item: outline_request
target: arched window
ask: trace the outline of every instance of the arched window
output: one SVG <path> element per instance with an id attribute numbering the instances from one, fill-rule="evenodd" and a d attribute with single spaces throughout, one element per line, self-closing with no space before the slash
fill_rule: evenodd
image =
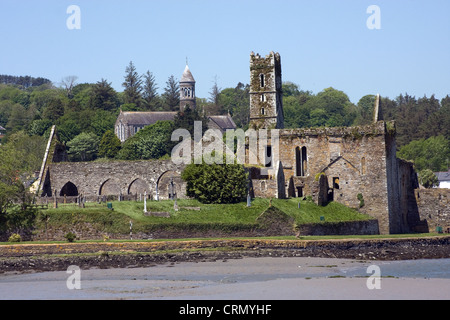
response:
<path id="1" fill-rule="evenodd" d="M 307 167 L 307 152 L 306 147 L 297 147 L 295 148 L 296 162 L 296 176 L 304 176 L 306 175 Z"/>
<path id="2" fill-rule="evenodd" d="M 261 102 L 264 102 L 265 100 L 265 95 L 263 94 L 261 94 Z"/>
<path id="3" fill-rule="evenodd" d="M 260 74 L 260 86 L 262 89 L 265 85 L 265 81 L 264 74 Z"/>
<path id="4" fill-rule="evenodd" d="M 261 115 L 265 115 L 265 109 L 263 108 L 261 108 Z"/>

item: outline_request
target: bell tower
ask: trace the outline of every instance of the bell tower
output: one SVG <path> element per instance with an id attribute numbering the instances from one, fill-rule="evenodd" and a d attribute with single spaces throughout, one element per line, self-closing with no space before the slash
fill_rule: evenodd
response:
<path id="1" fill-rule="evenodd" d="M 188 104 L 193 111 L 196 107 L 195 86 L 195 81 L 189 68 L 187 63 L 179 84 L 180 90 L 180 111 L 183 111 Z"/>
<path id="2" fill-rule="evenodd" d="M 281 59 L 279 53 L 270 52 L 270 54 L 263 57 L 252 52 L 250 56 L 250 128 L 257 129 L 280 129 L 284 128 L 284 117 L 282 103 L 282 86 Z"/>

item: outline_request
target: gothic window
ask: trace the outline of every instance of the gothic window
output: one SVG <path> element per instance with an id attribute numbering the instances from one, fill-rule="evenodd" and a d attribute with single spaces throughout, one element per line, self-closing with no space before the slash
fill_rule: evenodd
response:
<path id="1" fill-rule="evenodd" d="M 264 74 L 260 74 L 260 86 L 262 89 L 265 85 L 265 83 Z"/>
<path id="2" fill-rule="evenodd" d="M 296 147 L 295 151 L 296 159 L 296 176 L 304 176 L 306 175 L 307 167 L 307 151 L 306 147 L 302 147 L 300 150 L 300 147 Z"/>
<path id="3" fill-rule="evenodd" d="M 265 157 L 265 167 L 269 168 L 272 167 L 272 150 L 271 146 L 267 146 L 266 148 Z"/>

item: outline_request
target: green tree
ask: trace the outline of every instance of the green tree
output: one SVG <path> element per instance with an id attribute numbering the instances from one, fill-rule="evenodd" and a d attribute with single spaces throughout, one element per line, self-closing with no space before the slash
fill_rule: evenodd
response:
<path id="1" fill-rule="evenodd" d="M 16 140 L 23 140 L 16 135 L 12 142 L 0 146 L 0 229 L 6 230 L 7 229 L 15 228 L 15 233 L 19 230 L 21 226 L 28 225 L 27 220 L 36 212 L 28 207 L 32 199 L 27 194 L 24 185 L 29 176 L 33 166 L 29 166 L 29 161 L 24 159 L 29 157 L 25 150 L 18 144 Z"/>
<path id="2" fill-rule="evenodd" d="M 250 97 L 249 95 L 250 85 L 239 82 L 235 88 L 226 88 L 222 90 L 219 96 L 219 103 L 222 107 L 223 112 L 230 112 L 235 123 L 237 127 L 245 129 L 249 123 L 249 101 Z"/>
<path id="3" fill-rule="evenodd" d="M 107 130 L 104 134 L 101 140 L 100 139 L 98 155 L 100 157 L 113 158 L 117 155 L 121 148 L 121 143 L 119 139 L 117 137 L 112 130 Z"/>
<path id="4" fill-rule="evenodd" d="M 195 121 L 202 121 L 202 137 L 207 128 L 207 121 L 206 117 L 201 115 L 195 108 L 194 110 L 187 104 L 184 110 L 178 112 L 174 119 L 174 128 L 177 129 L 182 128 L 187 129 L 190 133 L 193 138 L 194 132 Z"/>
<path id="5" fill-rule="evenodd" d="M 204 164 L 188 164 L 182 173 L 182 177 L 187 183 L 186 189 L 187 195 L 196 199 L 203 203 L 237 203 L 243 201 L 247 194 L 247 175 L 242 165 L 234 164 Z"/>
<path id="6" fill-rule="evenodd" d="M 419 183 L 426 188 L 431 188 L 435 186 L 438 186 L 438 181 L 437 177 L 433 172 L 433 171 L 429 169 L 425 169 L 421 171 L 420 171 L 418 176 L 419 180 Z"/>
<path id="7" fill-rule="evenodd" d="M 171 141 L 171 136 L 174 129 L 174 125 L 172 121 L 157 121 L 157 122 L 140 130 L 133 136 L 125 141 L 122 148 L 118 154 L 117 158 L 123 160 L 138 160 L 157 159 L 171 153 L 172 148 L 175 144 Z"/>
<path id="8" fill-rule="evenodd" d="M 129 64 L 126 68 L 125 73 L 126 71 L 125 80 L 122 85 L 125 88 L 124 93 L 124 103 L 134 103 L 139 109 L 142 102 L 142 81 L 141 77 L 137 72 L 135 66 L 131 60 Z"/>
<path id="9" fill-rule="evenodd" d="M 156 84 L 154 75 L 149 71 L 144 75 L 143 92 L 142 97 L 143 95 L 145 109 L 154 111 L 158 109 L 159 109 L 160 105 L 159 97 L 157 93 L 158 88 Z"/>
<path id="10" fill-rule="evenodd" d="M 97 136 L 93 133 L 88 133 L 82 132 L 67 143 L 67 147 L 69 148 L 68 153 L 70 160 L 75 161 L 87 161 L 94 160 L 97 156 L 99 140 Z"/>
<path id="11" fill-rule="evenodd" d="M 168 79 L 166 83 L 166 87 L 164 88 L 164 92 L 162 96 L 164 101 L 164 109 L 167 110 L 178 110 L 180 101 L 179 83 L 178 82 L 174 77 L 172 74 Z"/>
<path id="12" fill-rule="evenodd" d="M 108 84 L 107 80 L 103 79 L 96 83 L 93 87 L 91 93 L 91 99 L 90 103 L 93 108 L 100 109 L 108 111 L 118 109 L 119 103 L 116 92 L 112 87 L 110 82 Z"/>
<path id="13" fill-rule="evenodd" d="M 440 171 L 446 171 L 448 168 L 448 161 L 450 158 L 450 142 L 443 135 L 426 139 L 415 140 L 406 145 L 401 147 L 397 154 L 398 157 L 406 160 L 413 161 L 416 171 L 420 172 L 425 169 L 429 169 L 435 172 Z"/>

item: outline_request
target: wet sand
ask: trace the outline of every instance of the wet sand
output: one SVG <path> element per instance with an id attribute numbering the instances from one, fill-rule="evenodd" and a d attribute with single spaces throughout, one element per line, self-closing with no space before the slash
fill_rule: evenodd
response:
<path id="1" fill-rule="evenodd" d="M 98 269 L 81 270 L 81 290 L 69 290 L 66 283 L 71 274 L 61 271 L 40 273 L 18 274 L 5 273 L 0 275 L 0 299 L 90 299 L 179 299 L 194 300 L 198 299 L 215 300 L 278 300 L 319 299 L 405 299 L 410 300 L 421 299 L 450 299 L 450 259 L 443 259 L 412 261 L 361 261 L 348 259 L 293 257 L 272 257 L 245 258 L 211 262 L 185 262 L 164 264 L 143 268 Z M 370 265 L 377 265 L 381 273 L 380 289 L 369 289 L 367 285 L 368 280 L 373 284 L 375 280 L 369 277 L 374 275 L 367 270 Z"/>

